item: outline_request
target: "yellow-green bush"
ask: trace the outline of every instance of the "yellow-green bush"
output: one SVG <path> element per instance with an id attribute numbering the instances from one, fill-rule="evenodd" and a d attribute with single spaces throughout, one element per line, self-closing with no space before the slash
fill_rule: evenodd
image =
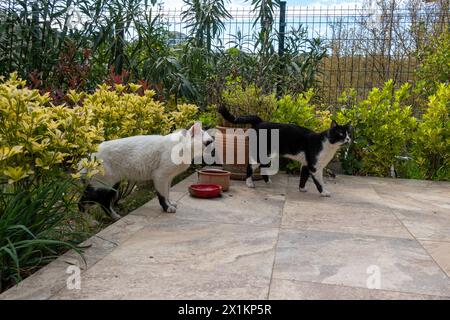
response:
<path id="1" fill-rule="evenodd" d="M 183 128 L 193 123 L 198 109 L 196 106 L 188 104 L 181 104 L 173 108 L 170 108 L 161 102 L 154 100 L 155 91 L 147 90 L 141 95 L 135 93 L 140 87 L 136 85 L 130 85 L 131 92 L 126 92 L 127 87 L 120 85 L 116 85 L 114 89 L 106 85 L 102 85 L 92 94 L 84 95 L 82 103 L 85 108 L 93 112 L 93 123 L 101 125 L 103 129 L 104 140 L 110 140 L 134 135 L 157 134 L 166 134 L 177 128 Z M 75 94 L 74 101 L 77 101 L 77 94 Z"/>
<path id="2" fill-rule="evenodd" d="M 82 107 L 69 108 L 64 106 L 53 106 L 48 95 L 42 95 L 36 90 L 30 90 L 25 87 L 26 82 L 17 78 L 16 74 L 12 74 L 10 79 L 0 84 L 0 180 L 7 180 L 10 184 L 28 177 L 33 177 L 41 181 L 62 171 L 69 171 L 75 168 L 80 160 L 89 153 L 95 151 L 99 142 L 103 140 L 101 126 L 92 123 L 93 113 Z M 95 171 L 95 163 L 87 163 Z"/>
<path id="3" fill-rule="evenodd" d="M 351 94 L 343 95 L 342 100 L 350 106 L 337 111 L 336 118 L 339 123 L 350 123 L 354 128 L 354 136 L 355 140 L 344 157 L 344 152 L 342 160 L 344 169 L 351 173 L 384 176 L 389 175 L 391 166 L 395 166 L 398 161 L 398 157 L 407 154 L 407 144 L 410 140 L 416 126 L 416 119 L 412 115 L 411 107 L 404 104 L 409 94 L 409 85 L 405 84 L 395 91 L 393 81 L 387 81 L 381 89 L 375 88 L 371 91 L 366 99 L 360 102 L 348 103 L 354 101 Z"/>
<path id="4" fill-rule="evenodd" d="M 314 91 L 311 89 L 306 92 L 295 96 L 287 95 L 281 97 L 278 101 L 276 108 L 272 113 L 272 121 L 283 123 L 289 123 L 294 124 L 319 132 L 323 131 L 329 128 L 331 123 L 331 113 L 327 110 L 322 110 L 310 102 L 314 96 Z M 298 161 L 289 160 L 285 168 L 289 171 L 297 171 L 300 167 Z"/>
<path id="5" fill-rule="evenodd" d="M 228 89 L 222 92 L 222 98 L 224 103 L 230 111 L 233 114 L 237 116 L 248 115 L 257 115 L 266 121 L 271 119 L 272 113 L 276 108 L 277 104 L 277 100 L 275 94 L 264 94 L 261 89 L 254 85 L 250 85 L 244 88 L 242 86 L 239 82 L 230 84 Z"/>
<path id="6" fill-rule="evenodd" d="M 439 84 L 437 88 L 436 94 L 429 97 L 428 107 L 418 125 L 417 131 L 414 136 L 412 152 L 414 159 L 417 163 L 418 167 L 424 176 L 428 178 L 435 178 L 441 180 L 450 180 L 450 121 L 449 117 L 450 111 L 450 86 L 445 84 Z"/>
<path id="7" fill-rule="evenodd" d="M 194 122 L 198 107 L 193 105 L 183 104 L 171 108 L 160 102 L 153 100 L 154 92 L 146 89 L 142 95 L 136 93 L 140 86 L 132 84 L 127 87 L 118 84 L 113 91 L 109 86 L 101 85 L 92 95 L 81 92 L 70 92 L 68 95 L 74 107 L 63 105 L 55 106 L 47 95 L 42 95 L 36 90 L 31 90 L 25 87 L 26 83 L 12 74 L 9 80 L 0 82 L 0 179 L 6 180 L 11 184 L 26 178 L 42 180 L 47 177 L 66 172 L 74 172 L 79 168 L 79 164 L 88 169 L 88 174 L 93 174 L 101 170 L 98 162 L 85 159 L 87 155 L 96 151 L 98 145 L 101 141 L 142 134 L 165 134 L 177 128 L 185 127 Z"/>
<path id="8" fill-rule="evenodd" d="M 4 285 L 9 286 L 52 259 L 63 250 L 73 248 L 80 252 L 74 245 L 82 240 L 80 230 L 85 231 L 76 205 L 78 185 L 74 179 L 80 175 L 76 172 L 81 166 L 87 169 L 88 176 L 101 170 L 101 164 L 95 160 L 89 160 L 88 154 L 96 151 L 99 143 L 104 140 L 140 134 L 166 133 L 178 127 L 184 127 L 193 122 L 197 112 L 197 106 L 186 104 L 169 107 L 153 99 L 154 91 L 142 91 L 138 94 L 139 86 L 132 84 L 126 87 L 117 84 L 114 90 L 104 84 L 91 94 L 71 91 L 68 95 L 70 105 L 54 105 L 48 95 L 26 88 L 26 83 L 12 74 L 8 80 L 0 79 L 0 292 Z"/>
<path id="9" fill-rule="evenodd" d="M 217 126 L 222 118 L 218 113 L 217 111 L 217 107 L 214 103 L 213 105 L 209 105 L 206 109 L 199 113 L 198 118 L 199 122 L 200 120 L 204 126 L 209 127 L 213 127 Z"/>
<path id="10" fill-rule="evenodd" d="M 424 47 L 420 49 L 418 55 L 419 65 L 416 70 L 417 79 L 415 91 L 421 95 L 426 97 L 435 93 L 438 88 L 439 84 L 448 81 L 450 78 L 450 29 L 445 29 L 442 33 L 436 36 L 432 36 L 429 40 L 429 43 Z"/>
<path id="11" fill-rule="evenodd" d="M 303 94 L 299 94 L 295 96 L 285 95 L 278 100 L 278 104 L 272 115 L 272 120 L 276 122 L 285 123 L 292 123 L 319 132 L 329 128 L 331 121 L 331 115 L 329 111 L 325 110 L 321 110 L 310 102 L 314 95 L 312 88 Z"/>
<path id="12" fill-rule="evenodd" d="M 169 117 L 170 123 L 173 128 L 177 129 L 190 127 L 198 117 L 198 107 L 192 104 L 180 104 L 176 106 L 175 110 L 170 113 Z"/>

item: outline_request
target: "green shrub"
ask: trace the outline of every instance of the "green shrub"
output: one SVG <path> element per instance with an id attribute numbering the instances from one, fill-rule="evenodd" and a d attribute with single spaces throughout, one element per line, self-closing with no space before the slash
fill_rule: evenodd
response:
<path id="1" fill-rule="evenodd" d="M 385 83 L 382 89 L 374 88 L 369 94 L 366 100 L 356 103 L 352 95 L 343 95 L 342 102 L 354 101 L 350 107 L 345 107 L 337 112 L 336 118 L 339 123 L 350 123 L 354 128 L 354 143 L 348 148 L 347 152 L 341 152 L 341 159 L 344 169 L 350 174 L 385 176 L 389 175 L 391 166 L 396 166 L 398 162 L 398 156 L 407 155 L 407 143 L 411 138 L 417 121 L 412 115 L 411 107 L 403 105 L 409 95 L 409 85 L 405 84 L 395 91 L 392 80 Z"/>
<path id="2" fill-rule="evenodd" d="M 79 162 L 89 153 L 96 151 L 98 143 L 103 141 L 101 124 L 92 125 L 93 113 L 78 106 L 71 108 L 64 106 L 54 106 L 48 94 L 43 95 L 36 90 L 31 90 L 25 87 L 26 82 L 17 78 L 17 74 L 13 73 L 7 81 L 0 81 L 0 183 L 5 180 L 10 184 L 18 182 L 23 183 L 27 181 L 41 181 L 72 170 L 76 170 Z M 89 164 L 94 170 L 95 161 Z"/>
<path id="3" fill-rule="evenodd" d="M 311 100 L 314 98 L 314 92 L 311 88 L 307 92 L 293 96 L 289 95 L 285 95 L 278 100 L 277 108 L 272 112 L 272 121 L 283 123 L 289 123 L 298 125 L 315 131 L 320 132 L 329 128 L 331 121 L 331 116 L 330 112 L 326 110 L 324 111 L 312 104 Z M 286 169 L 290 172 L 295 172 L 301 167 L 298 161 L 289 160 L 287 162 Z"/>
<path id="4" fill-rule="evenodd" d="M 229 84 L 228 88 L 222 92 L 222 96 L 223 102 L 229 109 L 231 113 L 237 116 L 244 115 L 257 115 L 265 120 L 271 119 L 272 113 L 276 108 L 277 104 L 277 100 L 275 94 L 264 94 L 261 89 L 254 85 L 250 85 L 246 87 L 242 87 L 239 81 Z"/>
<path id="5" fill-rule="evenodd" d="M 207 107 L 207 109 L 199 113 L 198 118 L 198 120 L 202 122 L 203 126 L 208 127 L 214 127 L 218 125 L 219 123 L 219 117 L 217 111 L 217 106 L 215 105 L 211 105 Z"/>
<path id="6" fill-rule="evenodd" d="M 414 136 L 414 142 L 412 150 L 413 155 L 423 175 L 430 179 L 450 180 L 450 121 L 449 117 L 450 111 L 450 86 L 445 84 L 439 84 L 436 93 L 429 97 L 428 107 L 425 112 L 422 119 L 419 123 L 417 131 Z"/>
<path id="7" fill-rule="evenodd" d="M 180 104 L 173 106 L 155 100 L 155 92 L 152 90 L 143 90 L 142 94 L 138 94 L 138 90 L 141 90 L 140 86 L 135 84 L 130 84 L 126 86 L 118 84 L 113 88 L 103 83 L 93 94 L 78 93 L 84 97 L 82 104 L 86 111 L 92 113 L 92 123 L 103 127 L 103 135 L 105 140 L 109 140 L 136 135 L 149 134 L 166 134 L 177 128 L 183 128 L 193 123 L 198 109 L 195 105 L 189 104 Z"/>
<path id="8" fill-rule="evenodd" d="M 416 72 L 418 80 L 416 86 L 416 91 L 422 96 L 427 97 L 435 93 L 440 83 L 448 82 L 450 78 L 450 30 L 447 29 L 437 37 L 433 37 L 428 45 L 421 50 L 418 57 L 420 64 L 417 69 Z"/>
<path id="9" fill-rule="evenodd" d="M 88 154 L 96 151 L 99 143 L 105 139 L 109 140 L 141 134 L 165 134 L 177 128 L 183 128 L 194 122 L 198 109 L 195 105 L 181 104 L 171 107 L 154 100 L 154 90 L 143 90 L 142 94 L 138 94 L 139 85 L 132 84 L 125 86 L 118 84 L 113 89 L 107 85 L 100 86 L 92 93 L 70 91 L 67 97 L 74 106 L 54 105 L 48 94 L 42 94 L 37 90 L 26 89 L 26 83 L 13 73 L 7 81 L 0 80 L 0 119 L 2 124 L 0 128 L 0 182 L 5 181 L 11 184 L 16 182 L 25 183 L 37 180 L 41 181 L 57 175 L 78 171 L 80 161 L 86 169 L 90 169 L 88 174 L 96 174 L 101 168 L 98 162 L 85 159 Z"/>
<path id="10" fill-rule="evenodd" d="M 272 120 L 276 122 L 285 123 L 292 123 L 316 131 L 322 131 L 328 128 L 331 122 L 330 112 L 321 110 L 310 102 L 314 96 L 312 88 L 303 94 L 299 94 L 295 96 L 286 95 L 279 99 L 277 107 L 272 114 Z"/>

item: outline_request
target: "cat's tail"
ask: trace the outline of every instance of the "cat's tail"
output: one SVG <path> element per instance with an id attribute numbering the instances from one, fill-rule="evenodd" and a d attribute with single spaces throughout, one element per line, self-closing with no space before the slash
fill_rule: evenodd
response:
<path id="1" fill-rule="evenodd" d="M 259 117 L 255 115 L 251 115 L 245 116 L 236 117 L 229 112 L 227 108 L 223 105 L 218 106 L 218 112 L 222 115 L 225 120 L 233 124 L 248 124 L 255 125 L 260 123 L 264 121 Z"/>

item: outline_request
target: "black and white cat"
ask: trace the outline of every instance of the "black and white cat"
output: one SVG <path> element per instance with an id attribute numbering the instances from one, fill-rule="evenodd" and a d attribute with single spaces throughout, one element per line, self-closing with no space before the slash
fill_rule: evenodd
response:
<path id="1" fill-rule="evenodd" d="M 351 125 L 339 125 L 333 120 L 331 126 L 328 130 L 318 133 L 303 127 L 292 124 L 288 124 L 269 122 L 264 121 L 257 116 L 252 115 L 239 117 L 234 117 L 224 106 L 220 106 L 218 110 L 221 115 L 229 122 L 235 124 L 251 124 L 253 129 L 255 129 L 257 137 L 259 138 L 258 129 L 265 129 L 270 132 L 270 130 L 279 130 L 279 150 L 277 156 L 281 156 L 298 161 L 302 164 L 299 187 L 301 192 L 306 192 L 305 186 L 308 179 L 311 176 L 321 196 L 329 197 L 330 193 L 324 189 L 323 174 L 323 170 L 332 159 L 340 146 L 351 141 L 350 136 Z M 247 168 L 246 183 L 248 187 L 255 187 L 252 178 L 253 171 L 262 166 L 257 159 L 257 164 L 249 164 Z M 267 184 L 271 180 L 267 175 L 263 175 L 264 180 Z M 270 145 L 267 150 L 271 150 Z M 271 136 L 270 133 L 266 136 Z"/>
<path id="2" fill-rule="evenodd" d="M 176 213 L 176 204 L 169 200 L 169 190 L 174 177 L 188 169 L 195 155 L 194 148 L 195 139 L 204 147 L 212 143 L 213 139 L 207 132 L 203 130 L 200 122 L 196 122 L 189 130 L 181 130 L 165 136 L 159 135 L 151 135 L 135 136 L 103 142 L 99 145 L 99 151 L 91 156 L 102 161 L 104 172 L 91 178 L 79 203 L 80 210 L 84 212 L 90 204 L 96 203 L 100 204 L 106 213 L 116 220 L 121 217 L 113 210 L 113 204 L 120 181 L 129 181 L 133 182 L 146 181 L 153 181 L 160 204 L 165 212 Z M 191 151 L 188 160 L 180 163 L 173 163 L 173 153 L 175 149 L 179 150 L 183 147 Z"/>

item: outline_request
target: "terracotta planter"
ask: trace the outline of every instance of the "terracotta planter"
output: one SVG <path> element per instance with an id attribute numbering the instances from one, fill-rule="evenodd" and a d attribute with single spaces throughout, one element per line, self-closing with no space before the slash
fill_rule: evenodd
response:
<path id="1" fill-rule="evenodd" d="M 223 166 L 224 170 L 231 172 L 231 179 L 236 180 L 245 180 L 246 176 L 247 166 L 249 162 L 249 145 L 248 138 L 245 134 L 247 129 L 238 130 L 235 134 L 227 134 L 227 129 L 233 129 L 235 128 L 219 127 L 221 126 L 215 128 L 220 131 L 221 135 L 216 135 L 215 140 L 216 156 L 222 155 L 220 162 Z M 253 174 L 253 179 L 258 180 L 262 179 L 258 169 Z M 238 150 L 244 150 L 244 155 L 243 159 L 239 159 L 243 156 L 238 157 Z M 227 159 L 227 154 L 233 152 L 233 157 L 230 156 L 231 159 Z M 221 154 L 218 150 L 222 150 Z"/>
<path id="2" fill-rule="evenodd" d="M 198 176 L 198 180 L 200 184 L 217 184 L 221 186 L 222 187 L 222 191 L 226 191 L 229 189 L 230 181 L 230 177 L 231 173 L 230 172 L 218 169 L 203 169 L 197 171 Z"/>

